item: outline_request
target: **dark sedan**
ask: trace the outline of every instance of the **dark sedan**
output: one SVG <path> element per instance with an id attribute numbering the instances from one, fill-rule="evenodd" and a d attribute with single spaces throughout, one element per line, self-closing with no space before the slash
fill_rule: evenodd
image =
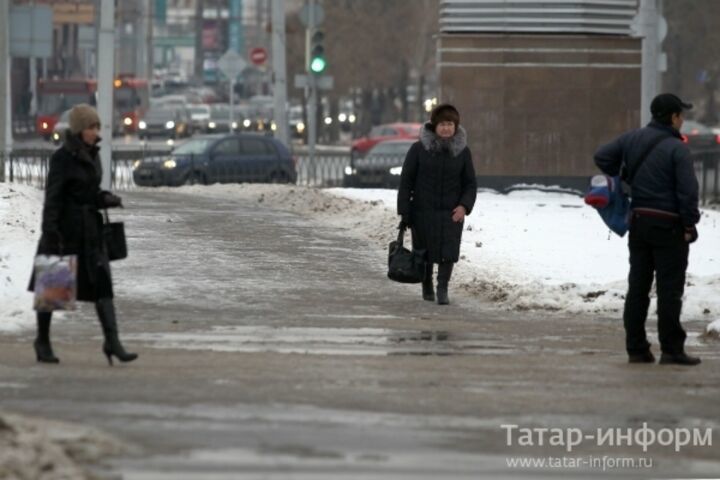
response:
<path id="1" fill-rule="evenodd" d="M 137 161 L 133 167 L 133 176 L 136 186 L 177 186 L 185 184 L 236 183 L 241 182 L 274 183 L 295 183 L 297 178 L 295 162 L 287 148 L 279 141 L 271 137 L 254 134 L 240 134 L 236 135 L 208 135 L 195 138 L 181 145 L 165 158 Z"/>
<path id="2" fill-rule="evenodd" d="M 720 150 L 720 133 L 709 127 L 698 122 L 690 120 L 684 120 L 681 130 L 684 143 L 688 144 L 691 151 L 706 150 Z"/>
<path id="3" fill-rule="evenodd" d="M 344 170 L 344 187 L 387 188 L 396 188 L 399 184 L 400 175 L 405 157 L 410 147 L 416 140 L 389 140 L 378 144 L 372 148 L 364 158 L 356 159 Z"/>

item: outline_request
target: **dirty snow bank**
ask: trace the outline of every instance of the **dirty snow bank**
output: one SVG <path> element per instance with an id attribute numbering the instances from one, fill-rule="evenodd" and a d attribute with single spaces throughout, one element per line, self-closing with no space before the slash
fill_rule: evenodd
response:
<path id="1" fill-rule="evenodd" d="M 81 480 L 98 478 L 86 470 L 82 465 L 96 463 L 108 456 L 129 452 L 129 448 L 117 440 L 88 427 L 38 419 L 32 419 L 18 415 L 0 412 L 0 478 L 23 480 Z"/>
<path id="2" fill-rule="evenodd" d="M 451 287 L 492 301 L 508 309 L 560 311 L 570 313 L 617 313 L 621 311 L 627 284 L 628 257 L 626 240 L 609 234 L 595 211 L 584 205 L 581 198 L 570 194 L 533 191 L 518 191 L 506 195 L 480 191 L 474 212 L 466 220 L 461 256 Z M 323 190 L 292 186 L 244 184 L 184 187 L 172 191 L 232 198 L 245 198 L 313 217 L 329 225 L 345 229 L 348 234 L 370 240 L 383 257 L 388 243 L 396 236 L 395 191 L 379 189 L 337 189 Z M 711 319 L 720 311 L 720 217 L 716 211 L 704 211 L 700 227 L 700 240 L 692 246 L 683 315 L 685 319 Z"/>
<path id="3" fill-rule="evenodd" d="M 707 325 L 704 333 L 704 337 L 716 339 L 720 339 L 720 318 Z"/>
<path id="4" fill-rule="evenodd" d="M 0 331 L 15 330 L 34 321 L 34 313 L 32 309 L 32 294 L 26 291 L 32 268 L 32 264 L 38 237 L 39 239 L 43 196 L 43 191 L 27 185 L 0 183 Z"/>

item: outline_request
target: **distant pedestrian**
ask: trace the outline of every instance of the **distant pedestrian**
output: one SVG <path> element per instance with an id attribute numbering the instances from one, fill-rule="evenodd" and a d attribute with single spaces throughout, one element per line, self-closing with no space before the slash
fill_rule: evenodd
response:
<path id="1" fill-rule="evenodd" d="M 94 302 L 104 335 L 103 351 L 111 365 L 113 356 L 124 362 L 135 360 L 138 355 L 126 352 L 119 340 L 114 304 L 110 266 L 102 234 L 103 217 L 98 210 L 122 206 L 120 197 L 100 189 L 102 170 L 98 154 L 100 120 L 94 108 L 85 104 L 74 106 L 69 115 L 69 129 L 66 133 L 64 143 L 53 155 L 50 160 L 42 219 L 42 232 L 37 253 L 50 255 L 76 254 L 78 258 L 77 300 Z M 37 336 L 34 345 L 37 361 L 47 363 L 59 363 L 59 359 L 54 355 L 50 340 L 51 312 L 37 312 Z M 33 273 L 29 289 L 33 292 L 35 280 Z"/>
<path id="2" fill-rule="evenodd" d="M 460 124 L 460 116 L 458 110 L 450 104 L 443 104 L 436 107 L 431 114 L 430 122 L 426 123 L 420 133 L 420 139 L 410 147 L 403 164 L 397 200 L 397 210 L 403 225 L 411 227 L 414 249 L 427 249 L 428 263 L 425 279 L 422 284 L 422 295 L 425 300 L 434 301 L 433 274 L 434 264 L 438 264 L 437 285 L 437 303 L 443 305 L 449 304 L 448 287 L 454 265 L 459 259 L 459 251 L 465 216 L 471 213 L 476 199 L 477 186 L 471 153 L 467 145 L 466 131 Z"/>
<path id="3" fill-rule="evenodd" d="M 655 359 L 646 336 L 645 325 L 650 301 L 649 296 L 655 273 L 656 278 L 658 327 L 659 339 L 662 353 L 660 364 L 697 365 L 701 359 L 686 354 L 684 348 L 686 334 L 681 325 L 680 318 L 688 261 L 689 247 L 698 237 L 696 226 L 700 218 L 698 206 L 698 184 L 689 150 L 683 142 L 679 131 L 683 123 L 684 111 L 693 108 L 675 95 L 667 93 L 656 96 L 651 105 L 652 121 L 645 127 L 624 134 L 610 143 L 599 148 L 595 155 L 595 163 L 605 173 L 613 176 L 623 173 L 623 178 L 630 179 L 631 195 L 631 220 L 629 240 L 630 268 L 623 318 L 626 332 L 626 347 L 630 363 L 653 363 Z"/>

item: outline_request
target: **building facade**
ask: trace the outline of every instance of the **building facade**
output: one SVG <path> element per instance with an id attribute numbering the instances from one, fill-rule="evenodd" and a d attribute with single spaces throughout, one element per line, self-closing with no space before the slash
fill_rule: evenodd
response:
<path id="1" fill-rule="evenodd" d="M 629 129 L 640 126 L 641 39 L 631 36 L 631 25 L 638 8 L 636 0 L 532 1 L 445 0 L 441 4 L 441 32 L 438 42 L 438 60 L 441 100 L 457 104 L 461 111 L 480 184 L 495 188 L 503 188 L 516 183 L 536 183 L 584 188 L 589 175 L 597 173 L 591 157 L 598 145 Z"/>

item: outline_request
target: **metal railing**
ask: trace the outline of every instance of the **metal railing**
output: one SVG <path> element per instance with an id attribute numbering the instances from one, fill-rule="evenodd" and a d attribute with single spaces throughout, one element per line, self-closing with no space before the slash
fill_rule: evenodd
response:
<path id="1" fill-rule="evenodd" d="M 7 156 L 0 152 L 0 165 L 4 165 L 4 177 L 7 182 L 32 185 L 41 188 L 45 187 L 49 166 L 49 161 L 55 150 L 43 148 L 29 148 L 27 149 L 13 149 Z M 111 179 L 113 189 L 122 190 L 127 190 L 135 187 L 132 175 L 132 167 L 135 161 L 163 155 L 167 156 L 167 151 L 159 151 L 139 149 L 135 150 L 113 150 Z"/>
<path id="2" fill-rule="evenodd" d="M 215 167 L 212 171 L 201 170 L 200 166 L 193 165 L 192 171 L 208 175 L 182 178 L 178 181 L 166 182 L 170 177 L 162 169 L 163 162 L 170 159 L 168 150 L 133 149 L 133 150 L 113 150 L 111 175 L 113 190 L 129 190 L 137 187 L 134 177 L 135 168 L 139 161 L 154 167 L 159 179 L 156 183 L 149 183 L 159 185 L 170 184 L 263 182 L 294 183 L 298 185 L 323 188 L 349 186 L 346 181 L 346 170 L 353 171 L 353 165 L 349 154 L 328 153 L 319 153 L 312 159 L 305 154 L 295 155 L 295 170 L 271 170 L 267 165 L 243 166 L 238 162 L 232 162 L 228 165 Z M 30 184 L 44 189 L 48 168 L 49 160 L 54 151 L 50 149 L 15 149 L 4 159 L 5 181 Z M 700 198 L 703 205 L 720 202 L 720 149 L 693 153 L 693 161 L 700 188 Z M 387 171 L 390 163 L 401 165 L 404 155 L 384 158 L 385 167 L 365 170 L 366 176 L 380 176 L 383 171 Z M 362 179 L 356 179 L 350 186 L 371 186 L 362 184 Z M 375 179 L 373 186 L 393 186 Z M 386 175 L 386 179 L 393 178 Z"/>
<path id="3" fill-rule="evenodd" d="M 29 138 L 37 135 L 36 130 L 35 117 L 27 115 L 14 115 L 12 121 L 12 134 L 14 138 Z"/>
<path id="4" fill-rule="evenodd" d="M 693 152 L 693 161 L 700 188 L 700 196 L 702 204 L 706 205 L 710 203 L 720 203 L 720 151 L 714 150 L 706 150 L 708 151 Z"/>

